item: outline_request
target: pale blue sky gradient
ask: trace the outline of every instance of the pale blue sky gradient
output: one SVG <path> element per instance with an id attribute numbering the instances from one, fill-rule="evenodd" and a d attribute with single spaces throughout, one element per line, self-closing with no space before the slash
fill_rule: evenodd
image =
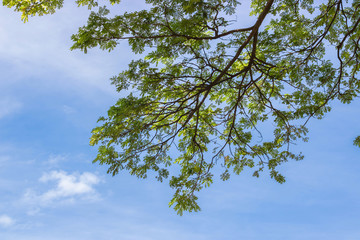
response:
<path id="1" fill-rule="evenodd" d="M 91 129 L 96 126 L 96 121 L 120 96 L 110 84 L 109 78 L 126 68 L 129 61 L 135 57 L 125 41 L 115 51 L 109 53 L 94 49 L 86 55 L 78 51 L 68 51 L 71 45 L 70 36 L 86 21 L 88 14 L 87 8 L 77 8 L 69 2 L 57 14 L 38 18 L 31 18 L 29 23 L 21 23 L 19 15 L 4 7 L 0 7 L 0 225 L 0 240 L 109 240 L 113 239 L 130 240 L 180 240 L 184 239 L 211 240 L 264 240 L 300 239 L 360 240 L 360 149 L 353 146 L 352 141 L 360 132 L 360 99 L 349 105 L 333 104 L 334 110 L 322 121 L 314 120 L 309 123 L 309 143 L 300 143 L 293 148 L 305 154 L 304 161 L 285 163 L 281 168 L 288 181 L 284 184 L 278 184 L 266 174 L 258 179 L 251 177 L 251 171 L 246 171 L 240 176 L 233 176 L 227 183 L 217 179 L 213 185 L 199 194 L 199 201 L 202 211 L 179 216 L 167 205 L 173 193 L 166 183 L 159 183 L 153 179 L 139 180 L 124 171 L 114 178 L 106 174 L 106 167 L 91 163 L 96 154 L 96 149 L 88 145 Z M 121 11 L 137 9 L 141 5 L 130 1 L 123 1 L 120 6 Z"/>

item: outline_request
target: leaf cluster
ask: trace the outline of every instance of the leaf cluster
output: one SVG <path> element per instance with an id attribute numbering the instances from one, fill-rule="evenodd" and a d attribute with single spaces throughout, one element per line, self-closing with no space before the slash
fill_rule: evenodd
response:
<path id="1" fill-rule="evenodd" d="M 280 184 L 286 180 L 278 169 L 281 164 L 290 160 L 301 160 L 303 155 L 291 152 L 291 146 L 300 140 L 307 141 L 307 122 L 312 118 L 321 118 L 331 110 L 330 102 L 337 99 L 344 103 L 349 103 L 360 94 L 359 70 L 360 12 L 360 1 L 355 0 L 349 3 L 341 0 L 331 0 L 321 3 L 310 0 L 251 0 L 251 15 L 255 16 L 255 22 L 249 26 L 236 27 L 232 20 L 241 4 L 234 0 L 146 0 L 152 8 L 111 16 L 108 7 L 100 7 L 90 14 L 87 24 L 71 37 L 74 42 L 72 49 L 80 49 L 86 53 L 90 48 L 99 47 L 104 50 L 113 51 L 122 40 L 127 40 L 134 53 L 146 53 L 146 57 L 131 62 L 128 69 L 111 79 L 118 92 L 130 92 L 109 109 L 107 116 L 99 119 L 100 125 L 93 130 L 90 144 L 99 146 L 98 156 L 94 161 L 109 166 L 108 172 L 115 175 L 121 170 L 126 170 L 140 178 L 146 178 L 150 172 L 155 172 L 157 180 L 162 181 L 170 176 L 169 184 L 176 191 L 170 203 L 180 215 L 185 211 L 199 211 L 196 192 L 212 184 L 216 165 L 222 168 L 221 180 L 229 180 L 231 173 L 240 174 L 246 168 L 253 169 L 253 176 L 259 177 L 261 172 L 265 171 Z M 4 1 L 4 4 L 22 12 L 25 20 L 30 15 L 51 13 L 62 5 L 62 1 Z M 98 6 L 96 1 L 78 1 L 77 5 Z M 170 165 L 179 165 L 178 173 L 171 173 Z M 336 55 L 336 59 L 328 57 L 329 52 Z M 358 137 L 353 144 L 360 146 Z M 113 4 L 119 1 L 109 1 Z"/>

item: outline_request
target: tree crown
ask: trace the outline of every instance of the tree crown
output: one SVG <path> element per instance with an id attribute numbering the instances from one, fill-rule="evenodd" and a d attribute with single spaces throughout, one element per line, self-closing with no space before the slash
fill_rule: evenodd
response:
<path id="1" fill-rule="evenodd" d="M 108 116 L 99 118 L 100 125 L 93 130 L 90 145 L 99 145 L 98 154 L 94 162 L 109 165 L 108 172 L 114 175 L 124 169 L 141 178 L 146 178 L 149 171 L 154 171 L 160 181 L 170 176 L 169 167 L 174 164 L 180 165 L 179 173 L 171 176 L 169 183 L 176 193 L 170 203 L 178 212 L 199 210 L 196 193 L 213 182 L 213 168 L 220 165 L 223 169 L 221 180 L 228 180 L 231 172 L 239 175 L 245 167 L 254 169 L 254 176 L 267 169 L 271 177 L 282 184 L 286 179 L 278 172 L 277 167 L 288 160 L 299 160 L 303 158 L 301 154 L 291 152 L 291 145 L 298 140 L 306 140 L 306 124 L 310 118 L 322 118 L 330 109 L 329 103 L 336 99 L 349 104 L 360 92 L 359 70 L 360 12 L 360 1 L 330 0 L 315 4 L 313 0 L 251 0 L 251 15 L 256 17 L 252 25 L 236 27 L 242 23 L 234 20 L 241 5 L 237 0 L 146 0 L 152 7 L 148 10 L 136 11 L 110 17 L 110 11 L 106 6 L 100 7 L 96 0 L 76 0 L 76 4 L 98 9 L 90 14 L 87 24 L 71 37 L 74 43 L 71 49 L 80 49 L 86 53 L 89 48 L 99 47 L 104 50 L 112 51 L 121 40 L 127 40 L 134 53 L 146 53 L 145 57 L 131 62 L 128 69 L 111 79 L 118 92 L 130 93 L 109 109 Z M 27 21 L 29 16 L 50 14 L 63 5 L 61 0 L 37 1 L 3 0 L 3 4 L 22 13 L 22 20 Z M 273 127 L 272 134 L 267 134 L 261 129 Z M 109 0 L 108 4 L 118 4 L 119 0 Z M 360 146 L 359 136 L 353 143 Z M 331 58 L 329 52 L 336 56 Z"/>

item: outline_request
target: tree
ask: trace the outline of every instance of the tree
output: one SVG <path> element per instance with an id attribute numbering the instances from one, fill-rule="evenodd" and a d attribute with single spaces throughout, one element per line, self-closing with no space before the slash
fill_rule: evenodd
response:
<path id="1" fill-rule="evenodd" d="M 359 70 L 360 12 L 360 1 L 329 0 L 315 3 L 311 0 L 252 0 L 250 15 L 254 17 L 254 23 L 249 26 L 240 26 L 235 17 L 241 4 L 235 0 L 145 0 L 151 9 L 111 16 L 107 6 L 99 7 L 96 0 L 77 0 L 76 4 L 98 9 L 90 14 L 87 25 L 80 27 L 78 33 L 72 36 L 74 43 L 71 49 L 80 49 L 86 53 L 89 48 L 99 47 L 104 50 L 112 51 L 121 40 L 127 40 L 134 53 L 146 53 L 146 57 L 130 62 L 129 69 L 110 79 L 120 93 L 129 93 L 108 110 L 108 116 L 99 118 L 100 125 L 93 130 L 90 145 L 99 145 L 98 155 L 94 162 L 109 165 L 108 172 L 114 175 L 124 169 L 141 178 L 146 178 L 149 172 L 155 172 L 159 181 L 170 176 L 169 169 L 171 165 L 180 165 L 178 172 L 171 175 L 170 186 L 176 190 L 170 203 L 178 212 L 199 210 L 195 193 L 212 184 L 214 167 L 220 165 L 223 169 L 221 180 L 229 179 L 231 171 L 239 175 L 245 167 L 254 168 L 254 176 L 265 170 L 280 184 L 286 180 L 277 170 L 278 165 L 292 159 L 299 160 L 303 158 L 302 154 L 291 152 L 290 146 L 298 140 L 306 141 L 307 123 L 311 118 L 322 118 L 330 109 L 329 103 L 337 99 L 344 103 L 350 103 L 360 92 Z M 63 6 L 61 0 L 30 1 L 3 0 L 3 4 L 22 13 L 22 20 L 27 21 L 29 16 L 48 14 Z M 273 133 L 265 135 L 264 129 L 273 128 Z M 360 136 L 353 142 L 360 147 Z M 120 0 L 110 0 L 109 4 L 118 4 Z"/>

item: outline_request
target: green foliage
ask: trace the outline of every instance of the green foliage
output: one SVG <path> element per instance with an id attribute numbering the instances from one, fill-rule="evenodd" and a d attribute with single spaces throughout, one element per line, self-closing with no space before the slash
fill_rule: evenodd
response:
<path id="1" fill-rule="evenodd" d="M 356 139 L 354 141 L 354 145 L 360 147 L 360 136 L 356 137 Z"/>
<path id="2" fill-rule="evenodd" d="M 22 14 L 21 18 L 24 22 L 28 21 L 28 17 L 37 15 L 41 16 L 45 14 L 52 14 L 56 11 L 54 10 L 61 8 L 63 5 L 63 0 L 52 1 L 48 1 L 44 0 L 45 1 L 33 0 L 3 0 L 3 5 L 8 7 L 10 8 L 14 8 L 15 11 L 23 13 Z"/>
<path id="3" fill-rule="evenodd" d="M 127 69 L 111 79 L 119 92 L 133 92 L 118 101 L 108 112 L 108 116 L 99 118 L 100 125 L 93 130 L 90 145 L 99 145 L 98 157 L 93 161 L 110 166 L 108 172 L 115 175 L 121 170 L 126 170 L 140 178 L 147 178 L 149 171 L 154 171 L 159 182 L 171 176 L 169 183 L 176 193 L 170 203 L 180 215 L 185 211 L 199 211 L 196 192 L 212 184 L 215 166 L 224 168 L 220 178 L 225 181 L 230 178 L 231 172 L 238 175 L 247 168 L 253 170 L 253 176 L 259 177 L 261 172 L 266 171 L 280 184 L 286 180 L 278 171 L 278 166 L 289 160 L 302 160 L 302 154 L 291 152 L 291 145 L 300 140 L 306 141 L 306 124 L 310 118 L 321 118 L 330 110 L 329 103 L 336 99 L 349 104 L 360 92 L 359 70 L 360 12 L 360 1 L 330 0 L 322 3 L 311 0 L 251 0 L 251 14 L 257 18 L 253 25 L 235 28 L 233 18 L 241 4 L 234 0 L 146 0 L 152 8 L 110 17 L 110 12 L 106 6 L 97 8 L 97 12 L 91 12 L 87 24 L 71 37 L 74 42 L 72 49 L 80 49 L 86 53 L 88 49 L 98 47 L 111 52 L 121 40 L 127 40 L 134 53 L 147 53 L 143 59 L 132 61 Z M 3 4 L 23 13 L 24 22 L 30 16 L 52 13 L 62 5 L 62 1 L 11 1 L 3 0 Z M 95 0 L 82 1 L 78 0 L 77 4 L 91 8 L 99 6 Z M 180 166 L 178 174 L 170 174 L 169 168 L 173 163 Z M 273 127 L 273 134 L 261 130 Z M 360 146 L 359 136 L 353 143 Z M 329 58 L 332 52 L 337 57 Z M 113 0 L 109 4 L 119 3 Z"/>

